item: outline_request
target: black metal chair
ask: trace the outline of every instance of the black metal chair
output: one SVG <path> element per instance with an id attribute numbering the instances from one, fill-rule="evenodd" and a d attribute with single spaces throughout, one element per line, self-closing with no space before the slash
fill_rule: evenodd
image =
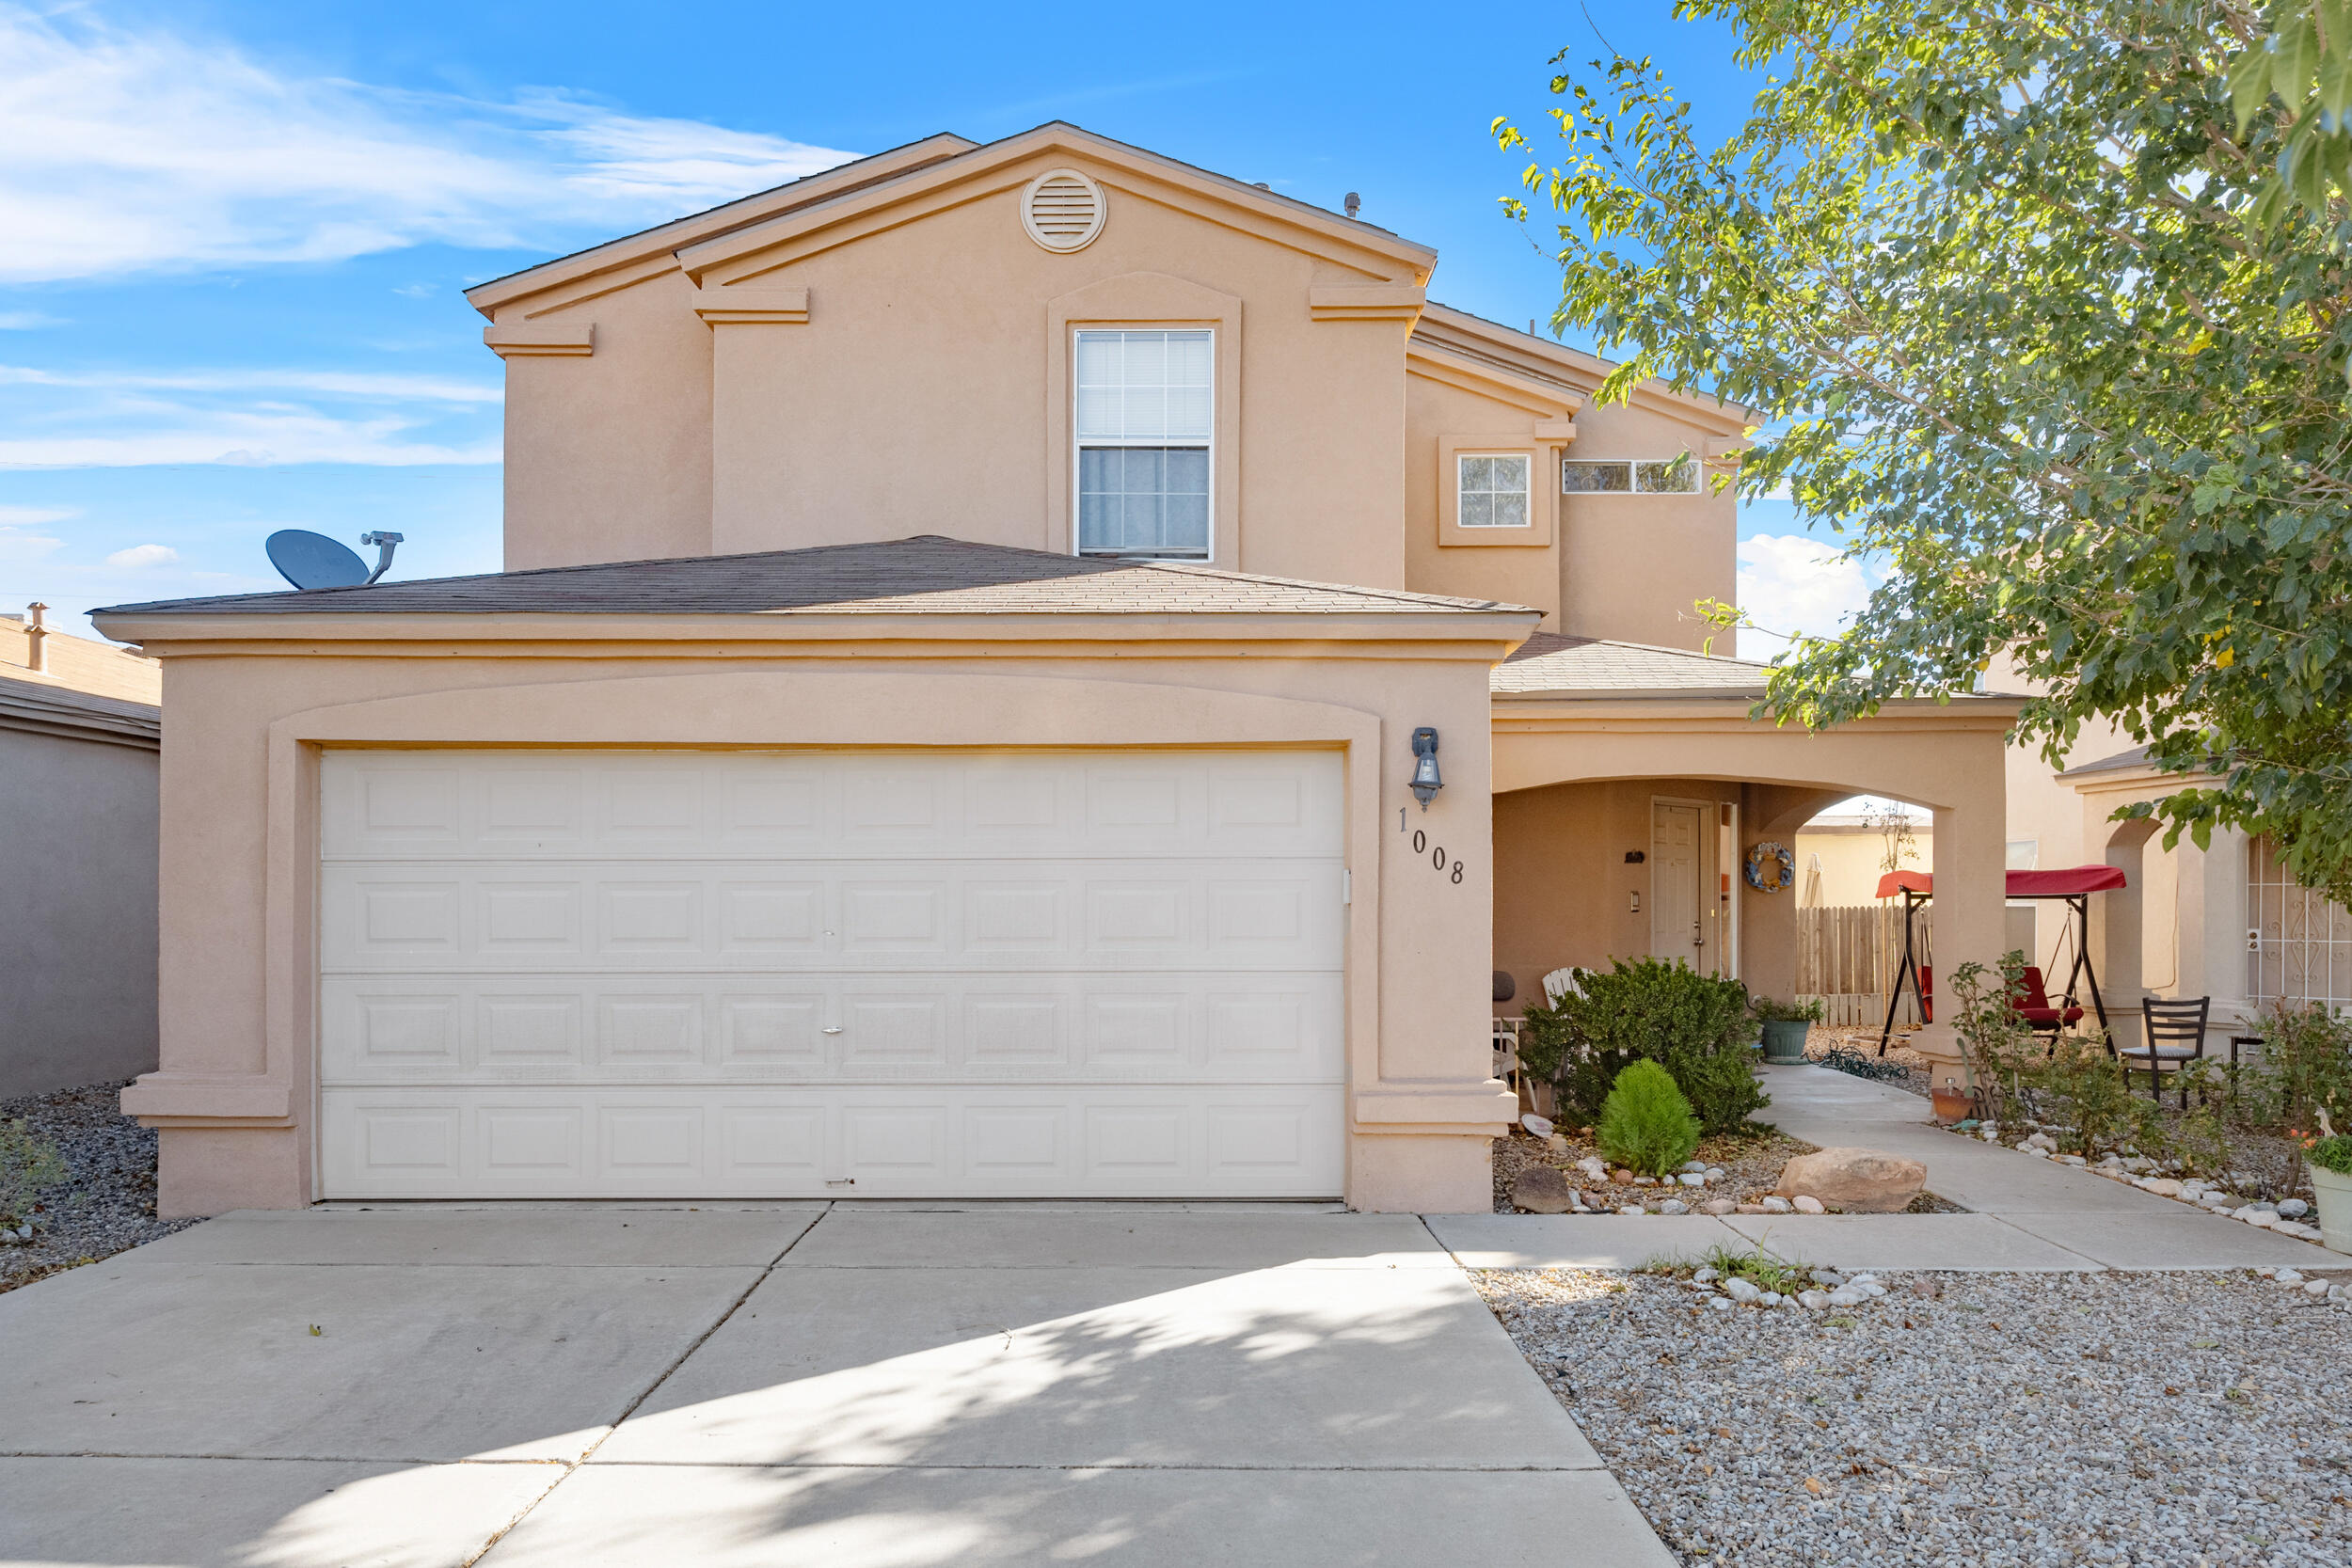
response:
<path id="1" fill-rule="evenodd" d="M 2119 1056 L 2125 1059 L 2147 1058 L 2152 1099 L 2161 1101 L 2160 1067 L 2171 1063 L 2176 1069 L 2202 1057 L 2211 1005 L 2210 996 L 2169 1000 L 2151 996 L 2143 998 L 2145 1038 L 2139 1048 L 2119 1051 Z M 2187 1087 L 2184 1082 L 2181 1092 L 2181 1108 L 2186 1110 Z"/>

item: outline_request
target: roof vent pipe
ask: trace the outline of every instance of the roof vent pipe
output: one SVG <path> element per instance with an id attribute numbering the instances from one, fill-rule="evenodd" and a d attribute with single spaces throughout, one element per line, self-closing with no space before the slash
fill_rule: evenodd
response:
<path id="1" fill-rule="evenodd" d="M 45 641 L 49 632 L 45 626 L 45 612 L 48 607 L 40 601 L 29 604 L 25 628 L 27 642 L 27 670 L 37 673 L 47 672 Z"/>
<path id="2" fill-rule="evenodd" d="M 1361 199 L 1359 193 L 1351 191 L 1346 194 L 1343 199 L 1345 214 L 1349 219 L 1356 219 L 1359 214 Z"/>

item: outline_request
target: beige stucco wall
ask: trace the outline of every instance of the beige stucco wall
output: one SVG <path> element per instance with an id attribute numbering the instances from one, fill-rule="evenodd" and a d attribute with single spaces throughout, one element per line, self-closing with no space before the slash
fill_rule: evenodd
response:
<path id="1" fill-rule="evenodd" d="M 1698 650 L 1712 629 L 1698 620 L 1692 607 L 1702 599 L 1735 600 L 1737 516 L 1735 499 L 1703 478 L 1700 495 L 1567 495 L 1561 500 L 1561 630 L 1579 635 Z M 1565 454 L 1570 461 L 1605 459 L 1666 460 L 1688 449 L 1705 459 L 1704 437 L 1695 426 L 1640 399 L 1629 404 L 1589 405 L 1577 415 L 1577 438 Z M 1729 639 L 1717 634 L 1716 652 L 1730 653 Z"/>
<path id="2" fill-rule="evenodd" d="M 593 322 L 593 356 L 513 356 L 506 360 L 504 502 L 505 569 L 711 554 L 711 332 L 692 312 L 692 286 L 675 267 L 649 279 L 535 318 L 542 325 Z M 528 305 L 516 305 L 500 319 L 530 320 Z"/>
<path id="3" fill-rule="evenodd" d="M 1545 611 L 1543 630 L 1561 631 L 1556 518 L 1559 443 L 1538 439 L 1535 428 L 1562 412 L 1545 411 L 1416 372 L 1406 381 L 1405 509 L 1406 585 L 1418 592 L 1520 604 Z M 1489 450 L 1507 450 L 1498 436 L 1532 456 L 1532 522 L 1528 531 L 1488 531 L 1483 543 L 1450 543 L 1439 523 L 1446 490 L 1455 478 L 1443 443 L 1457 438 Z"/>
<path id="4" fill-rule="evenodd" d="M 328 624 L 247 627 L 280 641 L 208 644 L 229 657 L 180 657 L 208 647 L 154 628 L 177 729 L 164 766 L 162 1069 L 126 1093 L 125 1107 L 163 1130 L 162 1208 L 172 1214 L 298 1205 L 312 1197 L 310 909 L 316 757 L 325 745 L 1311 745 L 1343 750 L 1349 775 L 1349 1201 L 1363 1209 L 1483 1210 L 1489 1200 L 1486 1141 L 1511 1113 L 1511 1100 L 1488 1076 L 1486 984 L 1493 895 L 1486 723 L 1487 669 L 1527 626 L 1524 617 L 1477 617 L 1413 632 L 1380 619 L 1236 617 L 1213 638 L 1189 624 L 1048 616 L 1050 641 L 1028 618 L 905 617 L 820 637 L 776 618 L 579 621 L 564 628 L 418 618 L 403 632 L 373 616 L 367 643 Z M 1447 787 L 1408 824 L 1454 848 L 1467 868 L 1461 883 L 1432 870 L 1400 829 L 1412 728 L 1426 723 L 1455 738 L 1443 752 Z M 217 622 L 187 630 L 211 639 L 237 635 Z"/>
<path id="5" fill-rule="evenodd" d="M 1625 863 L 1628 851 L 1650 851 L 1653 800 L 1740 802 L 1741 785 L 1720 780 L 1661 778 L 1562 784 L 1505 793 L 1495 800 L 1497 863 L 1496 968 L 1512 974 L 1518 998 L 1497 1010 L 1515 1014 L 1525 1002 L 1542 999 L 1541 976 L 1561 966 L 1605 967 L 1613 958 L 1637 958 L 1651 954 L 1651 866 Z M 1640 894 L 1644 907 L 1636 912 L 1630 895 Z"/>
<path id="6" fill-rule="evenodd" d="M 156 1066 L 157 754 L 152 748 L 0 727 L 0 1098 L 65 1086 L 124 1079 Z"/>
<path id="7" fill-rule="evenodd" d="M 1078 325 L 1208 326 L 1216 332 L 1220 372 L 1213 560 L 1230 569 L 1374 586 L 1404 586 L 1404 351 L 1410 309 L 1365 319 L 1314 319 L 1310 295 L 1318 285 L 1417 284 L 1392 254 L 1328 243 L 1310 246 L 1262 217 L 1219 210 L 1165 180 L 1055 147 L 851 223 L 765 235 L 690 276 L 675 268 L 572 301 L 529 296 L 497 308 L 497 325 L 593 327 L 593 353 L 508 358 L 508 565 L 796 547 L 930 533 L 1031 548 L 1070 549 L 1068 355 Z M 1037 173 L 1077 167 L 1105 188 L 1107 215 L 1100 237 L 1076 253 L 1051 253 L 1028 240 L 1020 224 L 1020 190 Z M 694 309 L 806 290 L 806 320 L 704 323 Z"/>

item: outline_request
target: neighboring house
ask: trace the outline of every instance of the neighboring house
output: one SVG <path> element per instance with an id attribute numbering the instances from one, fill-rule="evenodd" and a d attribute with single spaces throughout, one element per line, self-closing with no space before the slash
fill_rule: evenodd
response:
<path id="1" fill-rule="evenodd" d="M 1940 857 L 1939 953 L 1998 957 L 2007 698 L 1903 703 L 1821 736 L 1752 722 L 1760 668 L 1704 655 L 1692 601 L 1733 594 L 1734 502 L 1708 483 L 1740 448 L 1743 411 L 1653 386 L 1597 407 L 1606 363 L 1427 300 L 1434 252 L 1381 229 L 1057 123 L 984 146 L 942 135 L 472 289 L 508 373 L 505 574 L 114 608 L 98 624 L 165 659 L 176 717 L 166 768 L 163 1066 L 124 1098 L 161 1135 L 166 1212 L 344 1197 L 715 1196 L 1343 1196 L 1360 1209 L 1481 1210 L 1490 1203 L 1489 1140 L 1516 1112 L 1488 1053 L 1491 971 L 1530 995 L 1556 966 L 1656 952 L 1789 989 L 1796 899 L 1740 884 L 1748 849 L 1864 791 L 1932 806 Z M 1431 762 L 1443 781 L 1424 805 L 1409 784 Z"/>
<path id="2" fill-rule="evenodd" d="M 2185 784 L 2214 783 L 2208 776 L 2164 774 L 2147 765 L 2146 752 L 2111 725 L 2087 725 L 2058 769 L 2031 747 L 2011 749 L 2008 783 L 2011 863 L 2049 867 L 2105 863 L 2124 869 L 2130 886 L 2091 899 L 2090 952 L 2112 1021 L 2124 1038 L 2137 1038 L 2138 1001 L 2144 996 L 2213 999 L 2208 1050 L 2227 1053 L 2229 1035 L 2257 1033 L 2259 1014 L 2277 1000 L 2352 1008 L 2352 913 L 2300 887 L 2280 866 L 2268 839 L 2217 827 L 2202 849 L 2187 837 L 2167 850 L 2159 825 L 2149 819 L 2116 820 L 2113 814 L 2129 805 L 2158 800 Z M 2043 905 L 2034 941 L 2034 959 L 2049 973 L 2063 973 L 2073 958 L 2075 939 L 2062 907 Z"/>
<path id="3" fill-rule="evenodd" d="M 1799 907 L 1854 907 L 1877 902 L 1879 879 L 1887 869 L 1890 837 L 1886 828 L 1858 811 L 1820 814 L 1798 830 L 1793 842 Z M 1912 813 L 1910 842 L 1899 848 L 1900 870 L 1933 872 L 1933 828 L 1924 813 Z"/>
<path id="4" fill-rule="evenodd" d="M 160 665 L 148 657 L 48 628 L 38 604 L 24 617 L 0 616 L 0 1099 L 72 1085 L 126 1079 L 157 1066 L 156 918 Z"/>

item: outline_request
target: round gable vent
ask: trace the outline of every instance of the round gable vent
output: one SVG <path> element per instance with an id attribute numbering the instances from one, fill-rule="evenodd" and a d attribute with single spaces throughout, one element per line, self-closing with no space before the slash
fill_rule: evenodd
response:
<path id="1" fill-rule="evenodd" d="M 1097 182 L 1077 170 L 1065 168 L 1049 171 L 1030 182 L 1022 195 L 1022 221 L 1026 233 L 1041 246 L 1054 252 L 1073 252 L 1083 248 L 1099 235 L 1104 222 L 1105 195 Z"/>

